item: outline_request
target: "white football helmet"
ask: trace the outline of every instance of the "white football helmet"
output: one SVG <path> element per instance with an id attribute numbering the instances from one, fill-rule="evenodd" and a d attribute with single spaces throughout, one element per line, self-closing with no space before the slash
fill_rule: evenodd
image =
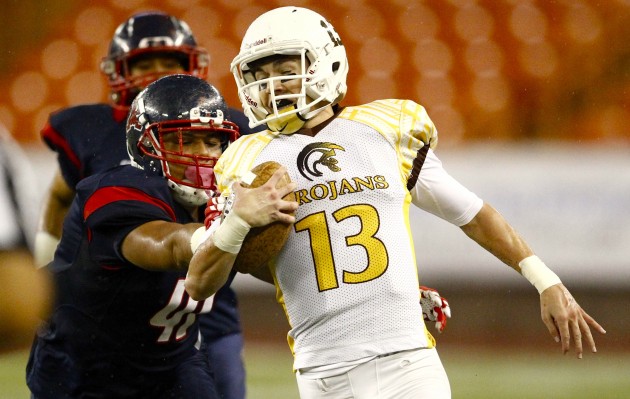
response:
<path id="1" fill-rule="evenodd" d="M 244 110 L 250 121 L 250 128 L 266 123 L 270 129 L 286 134 L 294 133 L 328 104 L 334 105 L 343 99 L 347 90 L 346 80 L 348 71 L 348 63 L 345 48 L 333 26 L 321 15 L 309 9 L 291 6 L 277 8 L 261 15 L 250 25 L 242 41 L 240 52 L 231 63 L 231 69 L 237 84 L 239 96 Z M 299 94 L 291 94 L 276 96 L 271 89 L 273 112 L 268 112 L 261 103 L 259 94 L 262 86 L 273 87 L 273 81 L 284 77 L 267 78 L 257 82 L 249 66 L 252 62 L 273 55 L 300 55 L 302 59 L 302 73 L 290 78 L 302 80 L 302 89 Z M 294 108 L 278 109 L 278 101 L 284 100 L 294 101 Z"/>

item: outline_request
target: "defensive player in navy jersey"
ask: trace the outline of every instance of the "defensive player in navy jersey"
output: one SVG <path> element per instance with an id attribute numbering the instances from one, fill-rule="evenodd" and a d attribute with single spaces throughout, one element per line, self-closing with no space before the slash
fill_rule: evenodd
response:
<path id="1" fill-rule="evenodd" d="M 129 161 L 125 143 L 125 122 L 130 104 L 139 91 L 149 83 L 164 75 L 176 73 L 183 73 L 206 78 L 208 69 L 209 54 L 198 45 L 193 34 L 185 22 L 169 15 L 157 12 L 149 12 L 134 15 L 118 27 L 110 44 L 108 55 L 102 61 L 101 70 L 107 76 L 111 92 L 111 103 L 74 106 L 52 114 L 42 132 L 42 136 L 47 145 L 56 152 L 59 166 L 46 200 L 36 240 L 36 261 L 41 265 L 47 264 L 52 258 L 61 234 L 61 226 L 75 193 L 75 186 L 81 179 Z M 204 345 L 208 351 L 212 364 L 222 364 L 221 368 L 216 370 L 218 389 L 224 399 L 245 399 L 245 372 L 242 360 L 243 341 L 235 293 L 229 286 L 232 275 L 225 286 L 216 294 L 212 311 L 201 318 Z M 231 120 L 239 126 L 241 134 L 250 134 L 247 119 L 241 111 L 230 108 Z"/>
<path id="2" fill-rule="evenodd" d="M 263 186 L 257 189 L 235 188 L 240 198 L 209 240 L 192 234 L 203 231 L 204 207 L 215 191 L 213 166 L 224 149 L 238 137 L 238 127 L 229 120 L 229 111 L 218 91 L 206 81 L 190 75 L 170 75 L 157 80 L 140 93 L 132 104 L 126 130 L 127 146 L 132 165 L 122 165 L 84 179 L 77 185 L 76 195 L 64 224 L 61 241 L 48 268 L 53 275 L 57 294 L 51 316 L 36 337 L 27 368 L 27 382 L 34 398 L 218 398 L 206 358 L 198 348 L 200 327 L 196 316 L 213 309 L 213 296 L 229 279 L 235 255 L 219 243 L 231 240 L 233 225 L 261 226 L 277 220 L 292 223 L 293 217 L 285 213 L 297 209 L 297 203 L 281 200 L 295 186 L 291 184 L 279 189 L 274 188 L 286 169 L 281 169 Z M 186 280 L 188 266 L 207 270 L 200 278 L 210 295 L 207 300 L 195 301 L 185 291 L 199 282 Z"/>

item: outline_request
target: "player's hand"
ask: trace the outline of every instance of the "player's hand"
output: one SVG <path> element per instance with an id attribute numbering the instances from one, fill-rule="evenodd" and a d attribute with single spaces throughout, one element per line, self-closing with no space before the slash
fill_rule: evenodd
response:
<path id="1" fill-rule="evenodd" d="M 445 328 L 447 323 L 447 319 L 451 317 L 450 307 L 446 299 L 440 296 L 440 294 L 434 289 L 420 285 L 420 302 L 422 309 L 423 317 L 425 321 L 435 322 L 435 328 L 441 333 Z"/>
<path id="2" fill-rule="evenodd" d="M 204 213 L 205 215 L 204 223 L 206 229 L 209 229 L 213 222 L 220 218 L 223 213 L 227 201 L 225 197 L 217 193 L 208 200 Z"/>
<path id="3" fill-rule="evenodd" d="M 232 186 L 232 190 L 234 194 L 234 202 L 230 212 L 234 212 L 252 227 L 264 226 L 273 222 L 279 221 L 285 223 L 295 223 L 295 218 L 291 213 L 297 211 L 298 203 L 294 201 L 288 201 L 283 199 L 286 195 L 294 191 L 297 185 L 295 182 L 291 182 L 281 187 L 276 187 L 277 183 L 281 180 L 286 173 L 286 168 L 283 166 L 276 170 L 266 183 L 256 188 L 246 188 L 235 182 Z"/>
<path id="4" fill-rule="evenodd" d="M 607 333 L 596 321 L 583 310 L 563 284 L 556 284 L 543 291 L 540 297 L 541 309 L 541 314 L 543 321 L 556 342 L 561 342 L 563 353 L 568 353 L 573 338 L 573 343 L 578 358 L 582 358 L 584 340 L 593 353 L 597 351 L 590 327 L 603 334 Z"/>

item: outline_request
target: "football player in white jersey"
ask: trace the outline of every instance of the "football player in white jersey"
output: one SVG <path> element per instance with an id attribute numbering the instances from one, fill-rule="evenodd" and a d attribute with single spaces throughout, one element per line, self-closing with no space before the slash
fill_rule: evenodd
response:
<path id="1" fill-rule="evenodd" d="M 47 314 L 52 294 L 50 276 L 43 271 L 36 269 L 32 255 L 32 241 L 37 220 L 32 220 L 33 209 L 37 207 L 37 178 L 30 162 L 20 145 L 0 123 L 0 282 L 3 286 L 0 290 L 0 353 L 26 348 L 32 341 L 33 334 Z"/>
<path id="2" fill-rule="evenodd" d="M 266 124 L 270 130 L 241 138 L 228 148 L 215 168 L 221 188 L 227 193 L 254 166 L 272 159 L 284 165 L 297 187 L 295 193 L 299 204 L 292 232 L 277 258 L 254 274 L 276 284 L 278 301 L 284 308 L 291 328 L 288 334 L 301 398 L 363 398 L 367 399 L 450 398 L 449 382 L 422 318 L 418 295 L 418 277 L 408 210 L 412 204 L 461 228 L 473 240 L 528 279 L 539 292 L 543 322 L 566 353 L 572 340 L 577 356 L 582 357 L 583 343 L 595 353 L 595 346 L 590 327 L 604 334 L 603 328 L 580 307 L 555 274 L 533 252 L 526 242 L 493 207 L 460 184 L 446 172 L 433 150 L 437 142 L 437 130 L 423 107 L 410 100 L 384 100 L 345 108 L 338 105 L 346 93 L 347 59 L 344 45 L 332 25 L 324 17 L 303 7 L 281 7 L 262 14 L 248 27 L 239 53 L 231 65 L 242 103 L 251 126 Z M 227 245 L 237 252 L 248 229 L 241 224 Z"/>

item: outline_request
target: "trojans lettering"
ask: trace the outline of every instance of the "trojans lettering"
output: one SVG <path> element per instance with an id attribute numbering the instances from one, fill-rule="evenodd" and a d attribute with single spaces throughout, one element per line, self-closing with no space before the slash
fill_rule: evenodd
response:
<path id="1" fill-rule="evenodd" d="M 389 185 L 384 176 L 378 175 L 376 176 L 367 176 L 364 178 L 354 177 L 350 179 L 343 179 L 339 181 L 335 180 L 313 185 L 309 188 L 300 189 L 295 191 L 297 201 L 300 205 L 323 199 L 334 200 L 343 195 L 358 193 L 367 190 L 374 190 L 387 189 Z"/>

